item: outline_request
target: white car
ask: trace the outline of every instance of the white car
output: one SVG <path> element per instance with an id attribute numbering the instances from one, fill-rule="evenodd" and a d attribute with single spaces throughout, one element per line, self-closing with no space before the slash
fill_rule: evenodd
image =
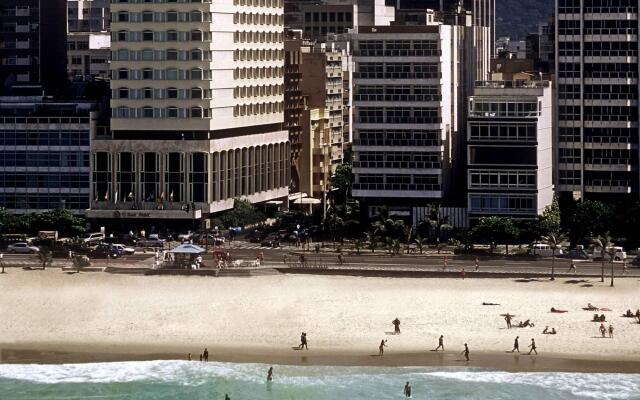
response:
<path id="1" fill-rule="evenodd" d="M 103 233 L 89 233 L 83 240 L 85 243 L 90 244 L 97 244 L 105 240 L 105 234 Z"/>
<path id="2" fill-rule="evenodd" d="M 9 253 L 22 254 L 34 254 L 39 252 L 39 248 L 35 246 L 31 246 L 27 243 L 22 242 L 18 242 L 10 245 L 6 248 Z"/>
<path id="3" fill-rule="evenodd" d="M 135 252 L 135 248 L 127 246 L 123 244 L 113 244 L 112 247 L 118 250 L 118 252 L 122 255 L 133 255 Z"/>

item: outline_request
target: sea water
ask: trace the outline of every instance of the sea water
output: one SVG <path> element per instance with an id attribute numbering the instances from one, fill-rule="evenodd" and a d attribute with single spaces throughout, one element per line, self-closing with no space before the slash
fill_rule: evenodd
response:
<path id="1" fill-rule="evenodd" d="M 274 381 L 266 384 L 266 376 L 269 365 L 186 361 L 147 361 L 143 362 L 124 362 L 46 365 L 34 364 L 0 364 L 0 400 L 130 399 L 223 400 L 226 394 L 233 400 L 327 400 L 402 399 L 404 384 L 411 381 L 414 399 L 485 399 L 489 400 L 510 399 L 640 399 L 640 374 L 531 373 L 511 373 L 473 368 L 353 367 L 309 366 L 274 366 Z"/>

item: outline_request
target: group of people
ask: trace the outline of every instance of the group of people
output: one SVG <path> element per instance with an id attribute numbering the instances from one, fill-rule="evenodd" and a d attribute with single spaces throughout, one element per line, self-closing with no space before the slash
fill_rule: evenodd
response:
<path id="1" fill-rule="evenodd" d="M 607 330 L 604 324 L 601 323 L 599 328 L 602 338 L 605 338 L 608 331 L 609 337 L 609 338 L 613 339 L 614 327 L 610 324 Z"/>
<path id="2" fill-rule="evenodd" d="M 205 348 L 203 352 L 199 356 L 199 361 L 203 362 L 208 362 L 209 360 L 209 353 L 207 348 Z M 192 361 L 192 357 L 191 353 L 188 353 L 188 361 Z"/>
<path id="3" fill-rule="evenodd" d="M 638 319 L 637 320 L 639 324 L 640 322 L 640 309 L 637 309 L 636 313 L 635 311 L 635 315 L 629 308 L 624 315 L 623 313 L 623 317 L 632 318 Z"/>
<path id="4" fill-rule="evenodd" d="M 532 351 L 533 352 L 537 355 L 537 346 L 533 337 L 530 344 L 528 347 L 530 349 L 527 355 L 531 355 Z M 519 344 L 519 336 L 516 336 L 514 343 L 513 349 L 511 351 L 512 353 L 518 351 L 516 352 L 520 353 Z"/>

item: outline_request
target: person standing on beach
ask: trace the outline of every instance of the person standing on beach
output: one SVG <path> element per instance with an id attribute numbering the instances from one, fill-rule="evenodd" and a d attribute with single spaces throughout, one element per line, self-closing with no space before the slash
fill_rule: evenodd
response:
<path id="1" fill-rule="evenodd" d="M 462 280 L 466 279 L 465 278 L 466 272 L 465 274 L 465 270 L 466 269 L 462 268 L 460 273 L 461 275 Z"/>
<path id="2" fill-rule="evenodd" d="M 203 357 L 202 352 L 199 356 L 199 361 L 202 362 L 203 361 Z"/>
<path id="3" fill-rule="evenodd" d="M 511 352 L 514 353 L 512 352 L 518 351 L 516 352 L 520 353 L 519 346 L 519 336 L 516 336 L 516 337 L 514 341 L 514 346 Z"/>
<path id="4" fill-rule="evenodd" d="M 188 361 L 192 361 L 191 353 L 188 353 Z"/>
<path id="5" fill-rule="evenodd" d="M 479 260 L 477 256 L 476 256 L 474 260 L 475 270 L 475 272 L 478 272 L 479 270 Z"/>
<path id="6" fill-rule="evenodd" d="M 392 322 L 392 323 L 394 326 L 394 335 L 400 334 L 401 333 L 400 328 L 400 320 L 396 317 Z"/>
<path id="7" fill-rule="evenodd" d="M 412 394 L 412 388 L 409 381 L 407 381 L 404 388 L 404 394 L 406 398 L 411 398 Z"/>
<path id="8" fill-rule="evenodd" d="M 609 337 L 609 338 L 613 339 L 613 337 L 614 329 L 612 325 L 610 324 L 608 329 Z"/>
<path id="9" fill-rule="evenodd" d="M 533 352 L 535 352 L 536 355 L 538 355 L 537 350 L 536 344 L 534 338 L 531 339 L 531 344 L 528 346 L 530 349 L 529 353 L 526 354 L 530 355 Z"/>
<path id="10" fill-rule="evenodd" d="M 448 256 L 444 256 L 443 259 L 443 266 L 442 271 L 445 271 L 447 269 L 448 265 Z"/>
<path id="11" fill-rule="evenodd" d="M 203 354 L 203 360 L 206 362 L 208 362 L 209 357 L 209 353 L 207 348 L 205 348 Z"/>
<path id="12" fill-rule="evenodd" d="M 506 322 L 508 330 L 509 329 L 511 329 L 512 325 L 511 323 L 512 317 L 509 313 L 507 313 L 504 318 Z"/>
<path id="13" fill-rule="evenodd" d="M 604 324 L 601 323 L 600 327 L 599 328 L 602 338 L 605 338 L 606 336 L 606 329 L 604 325 Z"/>
<path id="14" fill-rule="evenodd" d="M 384 354 L 384 347 L 386 347 L 386 340 L 383 339 L 380 344 L 379 347 L 379 356 L 383 356 Z"/>
<path id="15" fill-rule="evenodd" d="M 273 380 L 273 367 L 270 367 L 268 371 L 267 378 L 267 382 L 272 382 Z"/>
<path id="16" fill-rule="evenodd" d="M 465 347 L 462 353 L 460 353 L 464 355 L 467 362 L 470 361 L 469 354 L 469 349 L 467 343 L 465 343 L 464 346 Z"/>
<path id="17" fill-rule="evenodd" d="M 572 272 L 572 270 L 575 274 L 577 272 L 575 263 L 572 259 L 568 272 Z"/>
<path id="18" fill-rule="evenodd" d="M 433 351 L 437 351 L 441 348 L 444 352 L 445 351 L 443 343 L 443 335 L 441 335 L 438 340 L 438 347 Z"/>

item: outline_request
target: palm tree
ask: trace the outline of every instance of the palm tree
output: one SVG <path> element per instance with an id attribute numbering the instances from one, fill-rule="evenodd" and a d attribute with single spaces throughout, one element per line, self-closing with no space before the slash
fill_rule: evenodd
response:
<path id="1" fill-rule="evenodd" d="M 414 240 L 414 241 L 420 254 L 423 254 L 423 249 L 427 242 L 427 240 L 423 238 L 419 235 L 418 234 Z"/>
<path id="2" fill-rule="evenodd" d="M 370 249 L 372 253 L 374 253 L 378 243 L 377 244 L 377 240 L 375 236 L 372 232 L 367 232 L 366 235 L 366 240 L 368 244 L 368 248 Z"/>
<path id="3" fill-rule="evenodd" d="M 604 282 L 604 272 L 605 256 L 607 253 L 607 249 L 613 247 L 613 243 L 611 241 L 611 237 L 608 232 L 604 236 L 600 236 L 592 239 L 591 241 L 595 249 L 599 249 L 601 258 L 601 282 Z M 612 266 L 613 269 L 613 263 Z"/>
<path id="4" fill-rule="evenodd" d="M 362 247 L 363 243 L 361 239 L 356 239 L 354 242 L 354 248 L 355 248 L 358 255 L 360 255 L 360 250 Z"/>
<path id="5" fill-rule="evenodd" d="M 551 233 L 547 235 L 542 237 L 542 242 L 548 245 L 552 250 L 552 263 L 551 276 L 551 280 L 555 280 L 555 256 L 557 249 L 561 248 L 561 243 L 566 239 L 565 235 L 559 232 L 555 233 Z"/>
<path id="6" fill-rule="evenodd" d="M 392 249 L 394 254 L 399 255 L 400 253 L 401 247 L 401 243 L 399 239 L 393 239 L 392 244 Z"/>
<path id="7" fill-rule="evenodd" d="M 614 260 L 616 252 L 616 249 L 612 247 L 608 247 L 607 253 L 610 257 L 611 274 L 611 278 L 610 285 L 612 288 L 614 285 Z"/>
<path id="8" fill-rule="evenodd" d="M 45 270 L 47 266 L 51 267 L 52 261 L 52 252 L 47 249 L 40 249 L 37 254 L 43 270 Z"/>

